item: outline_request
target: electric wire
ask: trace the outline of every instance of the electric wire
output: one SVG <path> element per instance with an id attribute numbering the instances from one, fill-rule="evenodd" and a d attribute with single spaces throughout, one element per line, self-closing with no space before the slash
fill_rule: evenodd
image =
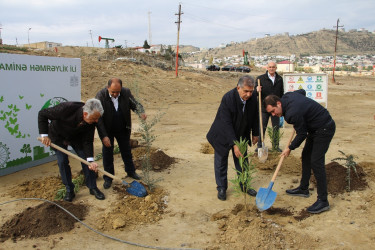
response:
<path id="1" fill-rule="evenodd" d="M 174 250 L 197 250 L 199 249 L 185 248 L 169 248 L 165 247 L 151 246 L 132 242 L 123 240 L 103 233 L 93 228 L 82 221 L 73 214 L 63 207 L 56 203 L 55 202 L 40 198 L 20 198 L 18 199 L 12 200 L 1 203 L 0 202 L 0 206 L 14 202 L 23 201 L 34 200 L 46 202 L 56 205 L 57 207 L 61 209 L 76 220 L 77 221 L 90 230 L 104 237 L 123 243 L 134 246 L 148 248 L 153 249 Z"/>

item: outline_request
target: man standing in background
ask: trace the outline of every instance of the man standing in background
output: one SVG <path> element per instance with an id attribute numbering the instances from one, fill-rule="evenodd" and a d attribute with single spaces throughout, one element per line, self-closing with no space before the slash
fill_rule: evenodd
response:
<path id="1" fill-rule="evenodd" d="M 133 162 L 130 143 L 131 125 L 131 115 L 130 110 L 135 112 L 144 120 L 147 118 L 142 105 L 138 102 L 136 100 L 129 89 L 123 87 L 121 79 L 115 78 L 111 78 L 108 82 L 107 87 L 104 88 L 97 93 L 96 98 L 99 99 L 104 109 L 104 115 L 99 119 L 98 126 L 98 132 L 103 144 L 102 148 L 102 152 L 104 169 L 109 173 L 114 174 L 114 160 L 113 156 L 114 142 L 114 138 L 116 138 L 120 151 L 122 159 L 125 165 L 125 171 L 132 179 L 140 180 L 140 176 L 135 171 L 135 167 Z M 106 189 L 110 188 L 113 179 L 107 176 L 103 176 L 105 182 L 102 186 Z"/>
<path id="2" fill-rule="evenodd" d="M 275 62 L 270 61 L 267 65 L 267 69 L 266 73 L 257 77 L 256 84 L 257 87 L 256 90 L 258 94 L 261 90 L 262 115 L 262 119 L 263 129 L 263 134 L 264 136 L 266 131 L 269 119 L 271 117 L 272 128 L 279 129 L 280 117 L 276 116 L 271 116 L 266 110 L 263 104 L 264 99 L 270 95 L 275 95 L 281 98 L 284 93 L 283 80 L 281 76 L 276 72 L 277 66 Z M 257 152 L 258 148 L 262 148 L 262 143 L 259 139 L 257 147 L 255 151 Z M 277 144 L 278 151 L 280 152 L 282 151 Z M 260 87 L 258 87 L 258 78 L 260 81 Z"/>

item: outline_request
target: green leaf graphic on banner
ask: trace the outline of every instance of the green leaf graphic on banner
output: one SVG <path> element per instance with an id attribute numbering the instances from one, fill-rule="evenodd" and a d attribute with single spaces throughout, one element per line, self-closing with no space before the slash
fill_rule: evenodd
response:
<path id="1" fill-rule="evenodd" d="M 0 102 L 1 104 L 4 100 L 4 97 L 2 95 L 0 98 Z"/>
<path id="2" fill-rule="evenodd" d="M 9 122 L 8 120 L 5 126 L 5 128 L 8 128 L 9 126 Z"/>
<path id="3" fill-rule="evenodd" d="M 12 110 L 8 112 L 5 112 L 6 115 L 10 116 L 12 114 Z"/>
<path id="4" fill-rule="evenodd" d="M 20 111 L 21 110 L 17 108 L 15 104 L 13 109 L 15 113 L 16 112 Z"/>
<path id="5" fill-rule="evenodd" d="M 17 134 L 16 138 L 21 138 L 22 135 L 21 132 L 18 132 L 18 136 Z"/>
<path id="6" fill-rule="evenodd" d="M 31 109 L 32 105 L 30 105 L 26 104 L 26 109 L 29 110 Z"/>
<path id="7" fill-rule="evenodd" d="M 40 93 L 40 96 L 43 97 L 44 97 L 44 94 Z"/>
<path id="8" fill-rule="evenodd" d="M 3 116 L 0 117 L 0 120 L 4 121 L 6 117 L 6 114 L 4 112 Z"/>
<path id="9" fill-rule="evenodd" d="M 9 107 L 7 108 L 12 109 L 13 108 L 13 104 L 7 106 Z"/>
<path id="10" fill-rule="evenodd" d="M 11 124 L 15 124 L 17 122 L 17 118 L 15 118 L 9 117 L 10 122 Z"/>
<path id="11" fill-rule="evenodd" d="M 23 100 L 22 99 L 25 97 L 20 95 L 19 95 L 19 99 Z"/>

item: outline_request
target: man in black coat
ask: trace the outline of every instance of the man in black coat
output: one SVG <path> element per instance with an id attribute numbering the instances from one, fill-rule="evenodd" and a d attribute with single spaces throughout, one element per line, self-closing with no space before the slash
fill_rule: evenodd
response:
<path id="1" fill-rule="evenodd" d="M 136 172 L 132 157 L 130 142 L 131 126 L 131 115 L 130 110 L 134 111 L 144 120 L 147 118 L 142 105 L 138 102 L 136 100 L 129 89 L 122 87 L 122 81 L 117 78 L 113 78 L 108 81 L 107 87 L 99 91 L 95 97 L 102 103 L 105 113 L 99 120 L 98 125 L 98 132 L 103 144 L 102 148 L 102 152 L 104 169 L 109 173 L 114 174 L 113 152 L 114 146 L 114 138 L 116 138 L 125 167 L 125 170 L 129 177 L 139 180 L 140 176 Z M 113 179 L 105 175 L 103 187 L 106 189 L 110 188 Z"/>
<path id="2" fill-rule="evenodd" d="M 239 80 L 236 88 L 233 89 L 226 93 L 223 97 L 214 121 L 206 137 L 209 142 L 215 150 L 214 157 L 214 162 L 215 176 L 218 193 L 218 198 L 221 200 L 226 200 L 226 192 L 228 185 L 227 176 L 229 151 L 232 150 L 232 153 L 235 166 L 238 171 L 241 171 L 241 167 L 238 159 L 242 155 L 237 145 L 235 145 L 234 141 L 239 141 L 241 137 L 248 140 L 250 145 L 252 140 L 253 144 L 258 142 L 259 128 L 259 121 L 257 107 L 257 100 L 255 96 L 252 96 L 254 90 L 255 84 L 254 78 L 250 76 L 242 76 Z M 249 188 L 248 193 L 253 196 L 256 196 L 256 191 Z M 252 133 L 252 139 L 250 136 Z"/>
<path id="3" fill-rule="evenodd" d="M 327 199 L 327 186 L 325 166 L 325 156 L 336 129 L 335 123 L 328 111 L 323 106 L 312 99 L 306 97 L 306 91 L 302 89 L 292 92 L 286 93 L 281 99 L 274 95 L 268 96 L 265 100 L 266 110 L 273 116 L 284 117 L 286 122 L 293 125 L 297 135 L 288 147 L 280 154 L 286 157 L 306 139 L 306 142 L 302 152 L 302 175 L 299 187 L 292 189 L 286 190 L 287 194 L 295 196 L 309 197 L 309 183 L 312 169 L 317 182 L 317 190 L 318 198 L 316 202 L 306 210 L 311 213 L 319 213 L 329 209 L 329 203 Z"/>
<path id="4" fill-rule="evenodd" d="M 276 71 L 277 70 L 277 66 L 275 62 L 270 61 L 267 65 L 267 69 L 266 73 L 257 77 L 256 87 L 258 84 L 258 78 L 260 81 L 260 87 L 257 87 L 256 89 L 258 93 L 261 91 L 261 99 L 262 103 L 267 96 L 272 94 L 277 96 L 281 98 L 284 94 L 283 79 Z M 268 123 L 270 116 L 271 118 L 272 127 L 278 130 L 280 126 L 279 127 L 280 121 L 280 117 L 275 116 L 271 116 L 266 110 L 264 105 L 262 105 L 262 113 L 263 135 L 264 135 L 267 128 Z M 258 148 L 262 147 L 261 141 L 259 139 L 256 151 L 257 153 Z M 281 152 L 278 144 L 277 146 L 278 150 Z M 262 137 L 265 138 L 265 136 Z"/>
<path id="5" fill-rule="evenodd" d="M 51 142 L 65 149 L 70 145 L 74 150 L 78 156 L 92 163 L 89 167 L 81 162 L 86 181 L 86 186 L 90 189 L 90 193 L 100 200 L 104 200 L 106 196 L 97 188 L 96 181 L 96 177 L 97 165 L 94 161 L 93 154 L 93 146 L 95 127 L 100 117 L 103 113 L 103 107 L 97 99 L 89 99 L 86 103 L 78 102 L 64 102 L 50 108 L 40 110 L 38 114 L 38 122 L 39 132 L 42 138 L 42 143 L 47 146 L 50 146 Z M 69 163 L 68 157 L 65 153 L 55 150 L 58 164 L 62 181 L 66 188 L 66 193 L 64 200 L 71 202 L 75 196 L 74 189 L 74 185 L 72 181 L 71 169 Z"/>

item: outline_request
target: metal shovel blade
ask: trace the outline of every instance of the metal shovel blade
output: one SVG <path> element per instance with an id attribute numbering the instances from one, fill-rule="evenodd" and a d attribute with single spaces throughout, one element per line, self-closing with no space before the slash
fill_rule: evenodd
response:
<path id="1" fill-rule="evenodd" d="M 256 199 L 256 204 L 259 210 L 262 211 L 269 209 L 273 204 L 276 198 L 277 194 L 276 192 L 272 191 L 272 189 L 274 182 L 270 182 L 268 188 L 260 188 L 257 194 Z"/>
<path id="2" fill-rule="evenodd" d="M 122 180 L 122 184 L 126 186 L 126 191 L 130 194 L 139 197 L 143 197 L 147 196 L 147 191 L 144 186 L 140 183 L 136 181 L 131 182 L 133 183 L 128 184 L 126 181 Z"/>
<path id="3" fill-rule="evenodd" d="M 266 161 L 268 157 L 268 149 L 264 144 L 262 141 L 262 148 L 258 148 L 258 154 L 259 162 L 262 163 L 266 162 Z"/>

